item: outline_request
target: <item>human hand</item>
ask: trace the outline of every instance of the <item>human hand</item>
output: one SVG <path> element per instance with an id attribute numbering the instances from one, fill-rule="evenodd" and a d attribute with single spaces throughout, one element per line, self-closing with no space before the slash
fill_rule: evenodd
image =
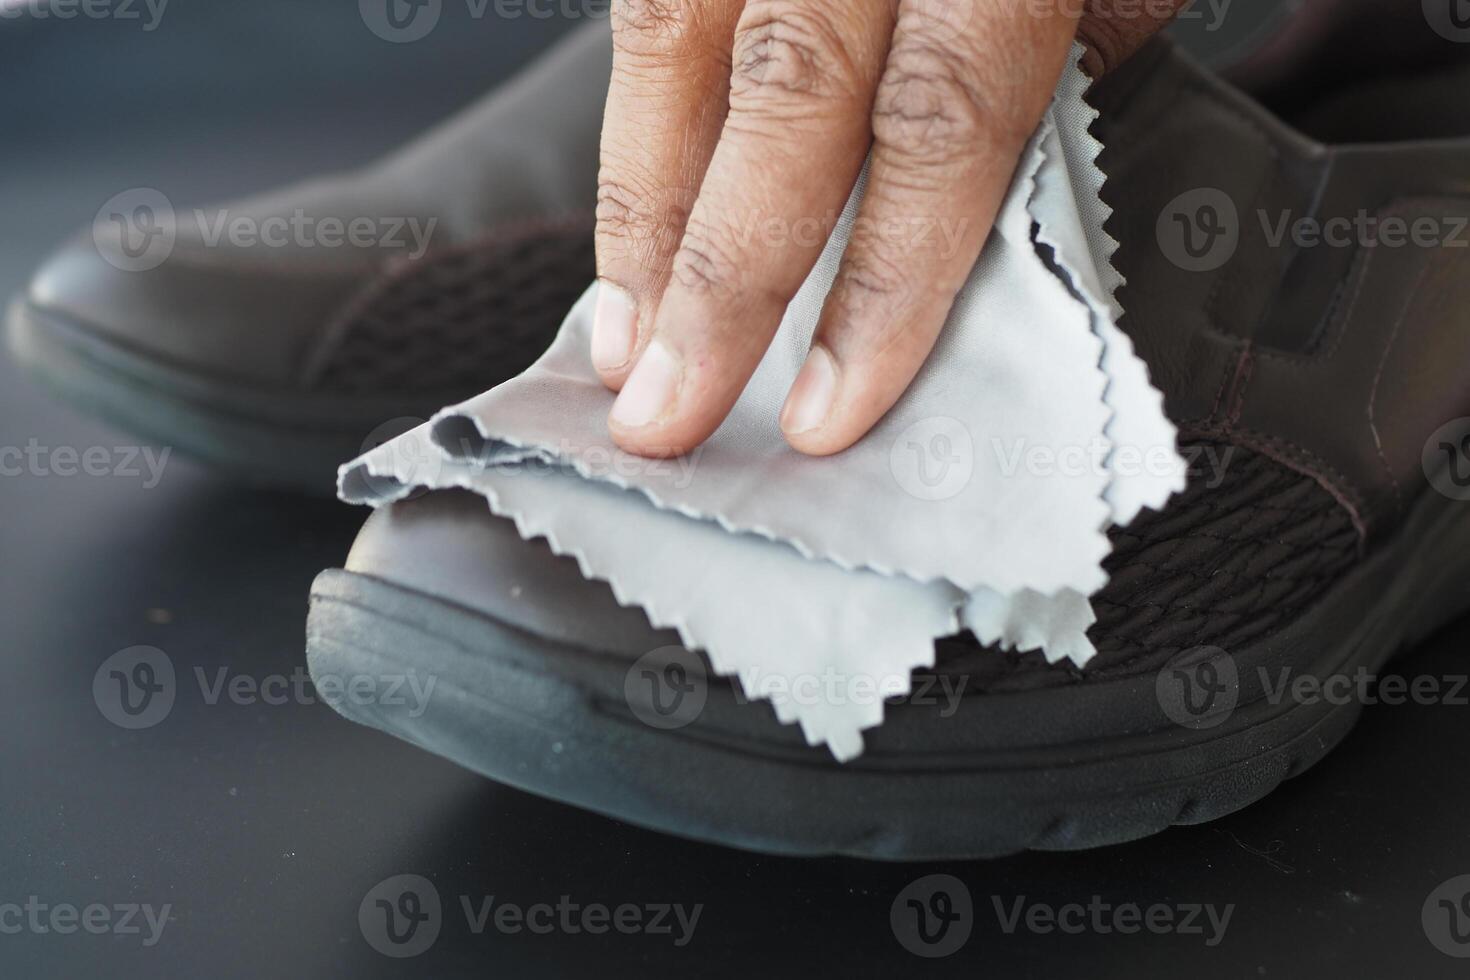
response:
<path id="1" fill-rule="evenodd" d="M 602 138 L 597 234 L 599 290 L 591 357 L 604 383 L 619 393 L 608 423 L 616 443 L 632 453 L 661 456 L 688 452 L 712 435 L 737 401 L 777 330 L 787 306 L 812 269 L 871 149 L 872 167 L 857 227 L 819 321 L 812 350 L 788 396 L 780 421 L 787 442 L 801 452 L 825 456 L 853 445 L 896 403 L 927 357 L 985 242 L 1022 151 L 1049 103 L 1074 38 L 1089 45 L 1085 67 L 1096 77 L 1122 60 L 1169 20 L 1184 0 L 840 0 L 613 0 L 614 66 Z"/>

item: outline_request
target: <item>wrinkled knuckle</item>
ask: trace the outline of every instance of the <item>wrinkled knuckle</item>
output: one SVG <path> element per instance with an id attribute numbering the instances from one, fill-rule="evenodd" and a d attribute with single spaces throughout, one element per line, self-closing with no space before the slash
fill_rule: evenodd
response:
<path id="1" fill-rule="evenodd" d="M 667 271 L 689 215 L 689 195 L 672 192 L 665 184 L 665 193 L 658 193 L 654 182 L 629 179 L 623 171 L 605 167 L 600 172 L 597 198 L 595 240 L 599 271 L 605 274 L 617 270 L 624 280 L 659 281 Z"/>
<path id="2" fill-rule="evenodd" d="M 900 41 L 893 50 L 873 108 L 874 142 L 889 152 L 917 164 L 945 164 L 977 153 L 985 143 L 999 140 L 1024 142 L 1027 134 L 1012 119 L 1013 114 L 987 95 L 974 67 L 961 53 L 911 37 Z"/>
<path id="3" fill-rule="evenodd" d="M 667 266 L 682 229 L 685 212 L 676 202 L 658 208 L 652 203 L 663 199 L 638 183 L 611 176 L 604 170 L 597 192 L 595 240 L 599 270 L 605 274 L 615 269 L 635 278 L 657 277 Z"/>
<path id="4" fill-rule="evenodd" d="M 741 267 L 736 249 L 726 233 L 720 231 L 706 221 L 692 219 L 686 228 L 683 240 L 674 258 L 672 269 L 672 279 L 691 292 L 707 294 L 725 298 L 733 297 L 741 291 Z"/>
<path id="5" fill-rule="evenodd" d="M 665 50 L 679 43 L 690 27 L 693 9 L 688 0 L 615 0 L 612 7 L 612 25 L 615 48 L 627 53 L 642 54 Z"/>
<path id="6" fill-rule="evenodd" d="M 747 7 L 736 35 L 731 80 L 731 103 L 751 107 L 775 107 L 845 95 L 853 89 L 851 62 L 845 55 L 843 41 L 818 13 L 805 6 L 800 0 L 754 0 Z"/>
<path id="7" fill-rule="evenodd" d="M 635 188 L 617 178 L 604 174 L 599 177 L 596 204 L 597 233 L 602 236 L 624 239 L 636 239 L 648 236 L 652 229 L 650 216 L 640 206 L 641 196 Z"/>
<path id="8" fill-rule="evenodd" d="M 841 299 L 843 306 L 854 312 L 870 312 L 874 307 L 889 308 L 902 303 L 911 292 L 910 278 L 899 263 L 887 257 L 873 247 L 850 251 L 839 273 L 835 292 Z"/>

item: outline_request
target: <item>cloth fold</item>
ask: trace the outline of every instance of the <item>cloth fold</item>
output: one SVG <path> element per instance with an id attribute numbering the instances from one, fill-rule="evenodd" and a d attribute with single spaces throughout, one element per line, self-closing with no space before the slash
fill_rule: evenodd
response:
<path id="1" fill-rule="evenodd" d="M 1118 322 L 1115 272 L 1090 124 L 1096 115 L 1081 98 L 1088 82 L 1073 62 L 1020 165 L 991 235 L 930 358 L 904 397 L 859 445 L 835 457 L 816 459 L 791 451 L 778 430 L 779 411 L 807 351 L 854 225 L 867 178 L 860 179 L 819 262 L 791 305 L 769 350 L 727 421 L 703 447 L 681 460 L 645 460 L 617 450 L 604 427 L 613 396 L 600 382 L 588 357 L 595 286 L 575 306 L 547 353 L 524 375 L 436 416 L 432 422 L 343 467 L 339 489 L 343 499 L 380 506 L 422 487 L 466 487 L 484 496 L 495 513 L 513 519 L 523 537 L 545 537 L 557 553 L 574 556 L 586 576 L 608 582 L 621 603 L 642 606 L 655 626 L 676 628 L 687 647 L 704 650 L 716 672 L 735 677 L 749 697 L 770 699 L 778 717 L 845 760 L 862 752 L 862 732 L 882 722 L 884 698 L 908 693 L 911 670 L 933 664 L 933 639 L 969 628 L 983 641 L 1084 664 L 1094 651 L 1084 634 L 1094 618 L 1087 598 L 1105 583 L 1106 531 L 1183 487 L 1184 467 L 1159 395 Z"/>

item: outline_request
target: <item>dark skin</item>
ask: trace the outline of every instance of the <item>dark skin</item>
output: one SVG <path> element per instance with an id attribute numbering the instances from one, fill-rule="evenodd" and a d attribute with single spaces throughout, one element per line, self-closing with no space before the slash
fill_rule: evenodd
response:
<path id="1" fill-rule="evenodd" d="M 788 397 L 780 422 L 789 445 L 812 456 L 838 453 L 862 437 L 903 394 L 929 353 L 986 239 L 1026 142 L 1046 110 L 1074 39 L 1088 45 L 1084 67 L 1096 77 L 1122 61 L 1184 6 L 1184 0 L 614 0 L 615 63 L 603 130 L 597 240 L 600 293 L 592 347 L 593 362 L 608 387 L 621 392 L 608 421 L 615 442 L 630 452 L 661 457 L 690 451 L 711 435 L 730 411 L 768 347 L 789 302 L 812 269 L 865 159 L 872 152 L 869 187 L 855 234 L 819 323 L 813 348 Z"/>

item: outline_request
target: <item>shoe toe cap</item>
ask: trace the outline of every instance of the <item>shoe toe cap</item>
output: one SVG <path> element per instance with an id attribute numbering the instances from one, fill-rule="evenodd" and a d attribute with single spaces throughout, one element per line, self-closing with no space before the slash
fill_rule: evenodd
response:
<path id="1" fill-rule="evenodd" d="M 376 578 L 463 607 L 545 639 L 591 651 L 636 658 L 651 650 L 680 643 L 674 631 L 653 629 L 640 608 L 620 606 L 606 583 L 585 578 L 574 559 L 554 554 L 544 539 L 522 540 L 512 521 L 493 515 L 484 499 L 465 491 L 437 491 L 374 511 L 354 544 L 345 566 L 347 571 Z"/>

